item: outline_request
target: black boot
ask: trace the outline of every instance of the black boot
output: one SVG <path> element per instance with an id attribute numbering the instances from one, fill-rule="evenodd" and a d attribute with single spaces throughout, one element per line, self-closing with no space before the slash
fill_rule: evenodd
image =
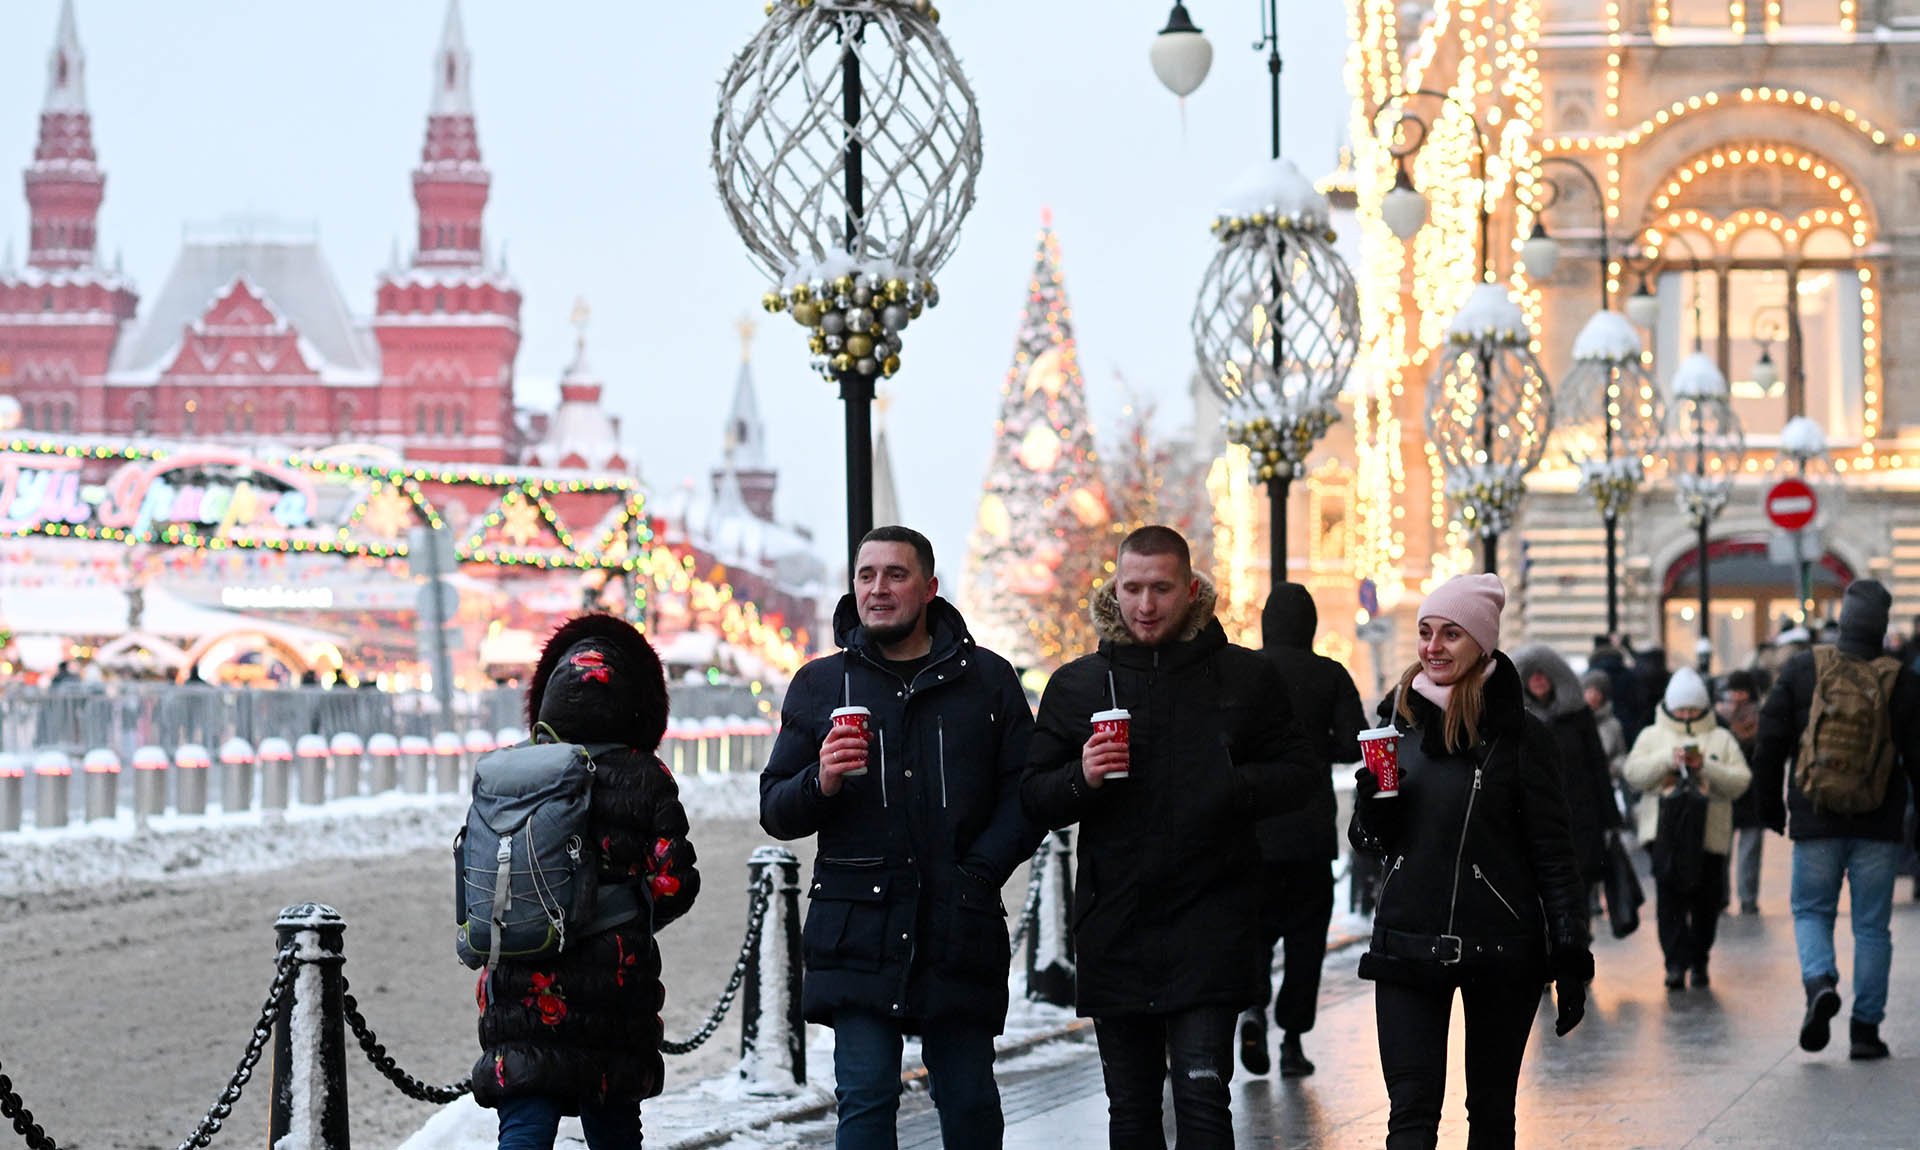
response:
<path id="1" fill-rule="evenodd" d="M 1684 989 L 1686 981 L 1686 973 L 1685 968 L 1676 966 L 1667 968 L 1665 979 L 1665 987 L 1670 990 Z"/>
<path id="2" fill-rule="evenodd" d="M 1879 1038 L 1877 1024 L 1865 1023 L 1855 1019 L 1850 1019 L 1850 1043 L 1849 1058 L 1853 1060 L 1875 1060 L 1889 1057 L 1890 1051 L 1886 1044 Z"/>
<path id="3" fill-rule="evenodd" d="M 1267 1048 L 1267 1032 L 1264 1011 L 1257 1013 L 1250 1011 L 1243 1013 L 1239 1029 L 1239 1053 L 1241 1062 L 1248 1072 L 1256 1076 L 1264 1076 L 1271 1068 L 1270 1056 Z"/>
<path id="4" fill-rule="evenodd" d="M 1837 991 L 1835 979 L 1828 975 L 1805 981 L 1807 1006 L 1799 1036 L 1799 1045 L 1804 1051 L 1815 1052 L 1825 1049 L 1830 1039 L 1830 1024 L 1841 1008 L 1841 998 Z"/>
<path id="5" fill-rule="evenodd" d="M 1691 985 L 1696 988 L 1706 988 L 1710 986 L 1710 979 L 1707 964 L 1704 960 L 1695 964 L 1691 969 Z"/>
<path id="6" fill-rule="evenodd" d="M 1282 1078 L 1296 1078 L 1312 1075 L 1317 1067 L 1304 1055 L 1299 1036 L 1289 1032 L 1284 1034 L 1280 1055 L 1280 1073 Z"/>

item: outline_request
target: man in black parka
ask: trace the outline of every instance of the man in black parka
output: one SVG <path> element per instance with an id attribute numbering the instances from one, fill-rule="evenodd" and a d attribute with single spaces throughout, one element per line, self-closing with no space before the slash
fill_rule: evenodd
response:
<path id="1" fill-rule="evenodd" d="M 834 619 L 840 654 L 808 662 L 794 677 L 782 706 L 782 727 L 761 778 L 761 826 L 779 840 L 819 837 L 803 937 L 805 1018 L 834 1027 L 839 1150 L 894 1146 L 903 1035 L 918 1034 L 946 1146 L 994 1150 L 1002 1144 L 1003 1119 L 993 1074 L 994 1044 L 1008 1009 L 1009 934 L 999 889 L 1037 847 L 1042 832 L 1022 815 L 1018 787 L 1033 723 L 1017 674 L 1005 659 L 976 645 L 958 611 L 938 596 L 931 544 L 912 529 L 890 525 L 868 533 L 856 554 L 853 592 L 841 599 Z M 871 710 L 870 736 L 830 724 L 830 713 L 846 703 Z"/>
<path id="2" fill-rule="evenodd" d="M 1269 959 L 1259 918 L 1259 856 L 1254 820 L 1308 803 L 1321 773 L 1272 662 L 1230 642 L 1215 615 L 1213 584 L 1192 569 L 1186 540 L 1168 527 L 1135 530 L 1121 545 L 1114 577 L 1091 597 L 1100 647 L 1056 672 L 1043 695 L 1021 796 L 1030 815 L 1050 828 L 1079 823 L 1077 881 L 1071 922 L 1077 961 L 1076 1008 L 1094 1020 L 1109 1104 L 1112 1147 L 1163 1147 L 1161 1100 L 1170 1070 L 1178 1143 L 1184 1149 L 1233 1145 L 1229 1096 L 1236 1017 L 1269 994 Z M 1131 712 L 1130 738 L 1092 730 L 1091 715 L 1116 707 Z"/>
<path id="3" fill-rule="evenodd" d="M 1310 591 L 1296 583 L 1282 583 L 1271 592 L 1262 615 L 1264 653 L 1281 674 L 1295 715 L 1314 750 L 1318 771 L 1309 805 L 1300 810 L 1261 820 L 1256 827 L 1262 858 L 1261 914 L 1269 964 L 1276 944 L 1284 946 L 1284 969 L 1273 1007 L 1274 1022 L 1283 1032 L 1279 1069 L 1284 1078 L 1313 1074 L 1315 1067 L 1303 1052 L 1300 1036 L 1313 1028 L 1329 926 L 1334 906 L 1332 863 L 1338 856 L 1337 808 L 1330 765 L 1359 761 L 1358 735 L 1367 725 L 1359 692 L 1343 665 L 1312 650 L 1318 612 Z M 1242 1016 L 1239 1054 L 1249 1072 L 1263 1075 L 1270 1069 L 1264 1004 Z"/>

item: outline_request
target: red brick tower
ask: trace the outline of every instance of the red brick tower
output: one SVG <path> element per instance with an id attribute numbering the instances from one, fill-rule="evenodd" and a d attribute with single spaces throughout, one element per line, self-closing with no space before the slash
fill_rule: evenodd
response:
<path id="1" fill-rule="evenodd" d="M 513 371 L 519 343 L 520 292 L 501 265 L 487 261 L 482 220 L 491 181 L 479 150 L 470 84 L 470 57 L 464 39 L 458 0 L 450 0 L 440 46 L 435 58 L 427 131 L 420 164 L 412 174 L 419 223 L 410 267 L 391 269 L 380 278 L 372 328 L 380 350 L 382 379 L 372 437 L 400 447 L 410 459 L 505 463 L 513 453 Z"/>

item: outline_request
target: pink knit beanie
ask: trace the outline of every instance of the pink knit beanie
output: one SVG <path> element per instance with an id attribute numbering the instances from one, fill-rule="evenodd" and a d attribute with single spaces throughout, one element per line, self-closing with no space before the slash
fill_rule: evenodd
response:
<path id="1" fill-rule="evenodd" d="M 1468 633 L 1486 654 L 1490 655 L 1498 647 L 1500 615 L 1506 600 L 1506 589 L 1498 576 L 1491 573 L 1458 575 L 1435 589 L 1421 605 L 1417 619 L 1436 617 L 1455 623 Z"/>

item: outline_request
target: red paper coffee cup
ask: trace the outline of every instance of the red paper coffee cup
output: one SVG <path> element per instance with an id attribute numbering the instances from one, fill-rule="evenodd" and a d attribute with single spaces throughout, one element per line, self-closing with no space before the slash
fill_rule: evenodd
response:
<path id="1" fill-rule="evenodd" d="M 1130 745 L 1130 711 L 1120 708 L 1116 708 L 1096 713 L 1092 716 L 1091 721 L 1096 732 L 1111 732 Z M 1130 770 L 1111 771 L 1103 777 L 1109 779 L 1122 779 L 1130 777 Z"/>
<path id="2" fill-rule="evenodd" d="M 830 719 L 833 725 L 857 729 L 863 738 L 871 736 L 871 711 L 863 706 L 844 706 L 831 712 Z M 867 774 L 867 767 L 863 766 L 844 772 L 842 777 L 859 777 Z"/>
<path id="3" fill-rule="evenodd" d="M 1397 758 L 1397 745 L 1400 734 L 1396 727 L 1388 726 L 1362 731 L 1358 736 L 1365 766 L 1375 776 L 1378 786 L 1377 795 L 1388 796 L 1398 794 L 1399 772 Z"/>

